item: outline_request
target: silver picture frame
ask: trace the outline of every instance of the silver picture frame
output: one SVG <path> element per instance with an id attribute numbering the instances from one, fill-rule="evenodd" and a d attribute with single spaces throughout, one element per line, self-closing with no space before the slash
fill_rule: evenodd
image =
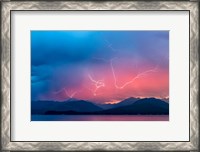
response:
<path id="1" fill-rule="evenodd" d="M 1 151 L 17 151 L 26 150 L 39 151 L 48 150 L 61 151 L 65 150 L 72 151 L 92 151 L 90 150 L 99 151 L 144 151 L 148 150 L 155 151 L 199 151 L 199 80 L 199 11 L 200 5 L 198 1 L 154 1 L 150 2 L 140 1 L 103 1 L 99 2 L 91 1 L 24 1 L 16 1 L 2 0 L 1 3 L 1 70 L 1 143 Z M 44 10 L 84 10 L 148 10 L 157 11 L 161 10 L 184 11 L 189 11 L 190 13 L 190 33 L 190 79 L 190 124 L 190 140 L 186 142 L 177 141 L 175 142 L 138 142 L 134 141 L 130 142 L 69 142 L 62 141 L 58 142 L 28 142 L 22 141 L 24 142 L 11 141 L 11 116 L 10 112 L 12 107 L 11 106 L 11 68 L 10 64 L 12 56 L 11 55 L 11 12 L 20 10 L 33 10 L 37 11 Z"/>

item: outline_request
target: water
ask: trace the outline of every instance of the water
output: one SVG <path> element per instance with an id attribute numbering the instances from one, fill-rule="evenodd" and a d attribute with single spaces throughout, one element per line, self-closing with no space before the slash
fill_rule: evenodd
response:
<path id="1" fill-rule="evenodd" d="M 169 116 L 167 115 L 32 115 L 31 117 L 31 121 L 169 121 Z"/>

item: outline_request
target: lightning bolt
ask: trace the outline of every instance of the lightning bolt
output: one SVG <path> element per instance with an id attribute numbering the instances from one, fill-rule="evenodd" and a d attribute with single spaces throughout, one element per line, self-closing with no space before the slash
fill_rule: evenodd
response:
<path id="1" fill-rule="evenodd" d="M 53 92 L 55 94 L 59 94 L 59 93 L 64 91 L 66 96 L 70 97 L 68 98 L 73 98 L 77 92 L 77 91 L 72 92 L 71 90 L 69 93 L 69 90 L 68 92 L 66 88 L 61 88 L 63 89 Z"/>
<path id="2" fill-rule="evenodd" d="M 114 48 L 113 48 L 111 43 L 107 40 L 105 40 L 106 43 L 109 49 L 110 48 L 113 52 L 117 52 L 118 51 Z"/>
<path id="3" fill-rule="evenodd" d="M 151 72 L 155 72 L 157 69 L 157 65 L 155 68 L 145 71 L 144 71 L 140 73 L 139 73 L 129 81 L 128 81 L 121 86 L 117 85 L 117 80 L 113 64 L 113 60 L 116 59 L 116 58 L 112 59 L 111 59 L 110 63 L 113 76 L 114 80 L 114 84 L 117 89 L 122 89 L 128 85 L 132 83 L 137 79 L 141 78 L 141 77 L 146 75 L 147 74 Z"/>
<path id="4" fill-rule="evenodd" d="M 55 94 L 58 94 L 64 91 L 64 88 L 61 89 L 57 91 L 52 92 Z"/>
<path id="5" fill-rule="evenodd" d="M 90 74 L 88 74 L 89 79 L 91 80 L 95 87 L 95 89 L 93 91 L 93 95 L 96 96 L 97 94 L 96 93 L 98 89 L 105 86 L 105 84 L 103 80 L 94 80 Z"/>
<path id="6" fill-rule="evenodd" d="M 68 91 L 64 88 L 65 93 L 68 97 L 73 98 L 77 92 L 77 91 L 72 92 L 71 90 L 70 92 Z M 71 94 L 70 95 L 70 93 L 71 93 Z"/>

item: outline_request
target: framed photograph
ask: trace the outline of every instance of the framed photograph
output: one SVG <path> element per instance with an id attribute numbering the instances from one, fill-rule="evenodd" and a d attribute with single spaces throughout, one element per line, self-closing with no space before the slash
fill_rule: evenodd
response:
<path id="1" fill-rule="evenodd" d="M 121 150 L 142 151 L 146 150 L 161 151 L 186 151 L 199 150 L 199 77 L 199 1 L 181 1 L 173 2 L 157 1 L 153 2 L 137 1 L 104 1 L 100 2 L 90 1 L 59 1 L 55 2 L 41 1 L 2 1 L 1 6 L 1 93 L 2 97 L 1 112 L 1 150 L 31 150 L 36 151 L 49 150 L 62 151 L 66 150 L 87 151 L 95 150 L 106 151 Z"/>

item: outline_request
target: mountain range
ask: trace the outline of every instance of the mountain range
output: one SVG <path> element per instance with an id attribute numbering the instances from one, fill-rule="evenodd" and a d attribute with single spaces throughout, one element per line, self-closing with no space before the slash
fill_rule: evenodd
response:
<path id="1" fill-rule="evenodd" d="M 137 98 L 131 97 L 129 98 L 128 98 L 124 100 L 122 100 L 122 101 L 115 104 L 97 104 L 98 106 L 104 109 L 109 109 L 118 107 L 125 106 L 132 104 L 136 101 L 140 99 L 141 98 Z"/>
<path id="2" fill-rule="evenodd" d="M 137 114 L 146 115 L 165 115 L 169 114 L 169 103 L 155 98 L 142 98 L 144 99 L 131 97 L 114 104 L 96 104 L 89 101 L 74 99 L 70 99 L 66 101 L 58 102 L 60 101 L 32 101 L 31 104 L 31 113 L 34 114 L 57 115 L 61 114 L 76 115 L 128 115 L 139 115 Z"/>

